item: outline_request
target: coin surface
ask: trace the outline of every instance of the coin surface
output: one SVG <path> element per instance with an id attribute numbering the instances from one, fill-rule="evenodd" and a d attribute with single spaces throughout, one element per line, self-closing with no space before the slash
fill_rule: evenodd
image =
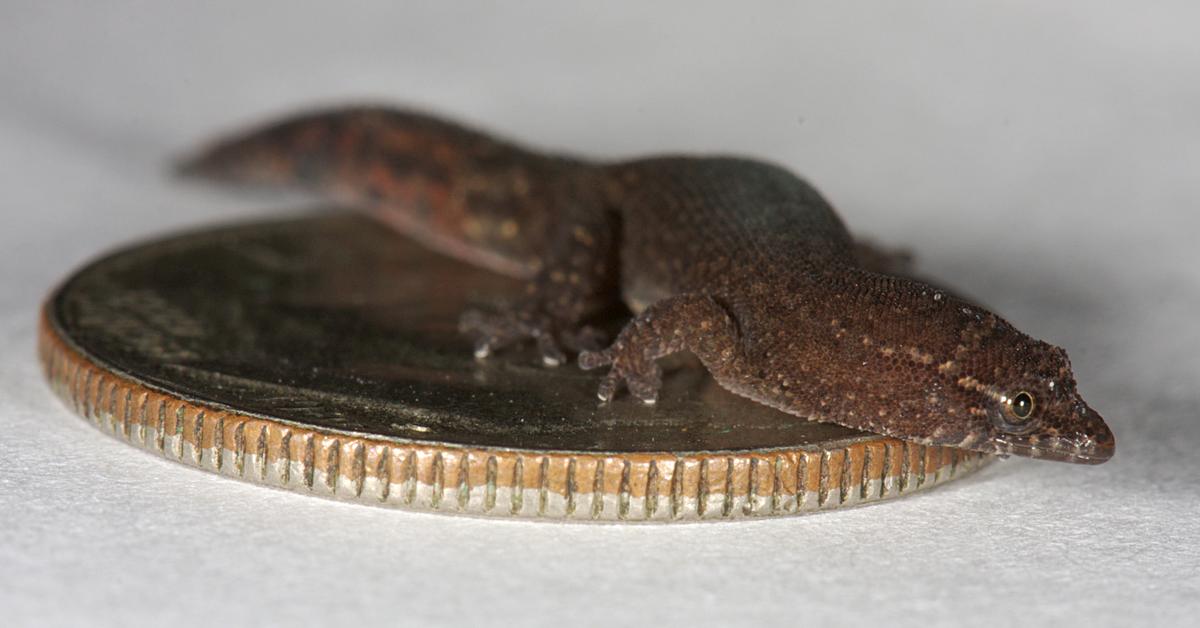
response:
<path id="1" fill-rule="evenodd" d="M 135 246 L 110 255 L 78 271 L 50 296 L 43 309 L 39 351 L 50 384 L 71 408 L 106 431 L 143 449 L 225 475 L 300 492 L 385 506 L 450 513 L 574 520 L 677 521 L 781 515 L 816 511 L 894 497 L 962 476 L 991 458 L 952 448 L 926 447 L 829 424 L 811 423 L 727 393 L 696 363 L 678 359 L 667 372 L 658 404 L 648 407 L 624 395 L 609 405 L 597 402 L 598 375 L 570 366 L 547 370 L 531 350 L 504 352 L 485 361 L 474 360 L 470 341 L 457 333 L 457 319 L 468 306 L 492 307 L 519 294 L 519 282 L 437 255 L 357 214 L 323 210 L 295 218 L 211 229 Z"/>

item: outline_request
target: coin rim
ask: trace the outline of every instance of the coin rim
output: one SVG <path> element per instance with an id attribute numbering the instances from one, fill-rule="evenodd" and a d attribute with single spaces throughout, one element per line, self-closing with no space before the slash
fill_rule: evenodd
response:
<path id="1" fill-rule="evenodd" d="M 42 307 L 38 338 L 39 359 L 51 388 L 71 410 L 106 433 L 165 458 L 230 477 L 300 493 L 401 509 L 474 515 L 579 521 L 687 521 L 774 516 L 814 512 L 888 499 L 932 487 L 973 472 L 993 460 L 992 456 L 953 448 L 919 445 L 881 436 L 770 450 L 687 452 L 586 452 L 478 447 L 345 432 L 242 411 L 153 385 L 103 362 L 72 341 L 53 315 L 57 291 Z"/>

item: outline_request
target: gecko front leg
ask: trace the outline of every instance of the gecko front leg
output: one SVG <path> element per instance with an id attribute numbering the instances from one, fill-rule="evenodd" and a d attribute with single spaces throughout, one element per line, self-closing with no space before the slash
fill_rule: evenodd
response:
<path id="1" fill-rule="evenodd" d="M 597 395 L 603 401 L 610 402 L 623 380 L 632 395 L 646 403 L 655 403 L 661 384 L 661 369 L 657 363 L 658 359 L 685 349 L 694 353 L 714 376 L 736 367 L 742 356 L 737 325 L 727 310 L 711 297 L 703 294 L 684 294 L 665 299 L 653 304 L 627 324 L 610 347 L 601 351 L 583 351 L 578 358 L 582 369 L 592 369 L 611 364 L 611 369 L 601 382 Z"/>
<path id="2" fill-rule="evenodd" d="M 543 364 L 556 367 L 566 361 L 564 349 L 572 352 L 596 348 L 603 343 L 603 333 L 583 323 L 595 314 L 619 304 L 618 281 L 619 266 L 616 259 L 615 245 L 617 224 L 614 216 L 602 210 L 577 207 L 566 213 L 575 217 L 557 228 L 551 242 L 551 251 L 538 273 L 526 286 L 525 293 L 518 302 L 497 312 L 470 310 L 460 319 L 460 331 L 475 337 L 475 357 L 482 359 L 503 348 L 528 340 L 536 342 Z"/>

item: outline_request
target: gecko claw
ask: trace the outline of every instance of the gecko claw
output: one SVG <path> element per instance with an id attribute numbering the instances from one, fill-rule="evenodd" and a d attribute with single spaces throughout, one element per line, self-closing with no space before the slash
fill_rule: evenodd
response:
<path id="1" fill-rule="evenodd" d="M 652 361 L 646 371 L 635 373 L 624 373 L 627 387 L 632 395 L 646 405 L 656 404 L 658 391 L 661 386 L 661 369 Z"/>
<path id="2" fill-rule="evenodd" d="M 549 334 L 541 333 L 536 334 L 536 341 L 540 352 L 543 365 L 549 367 L 556 367 L 566 362 L 566 357 Z"/>
<path id="3" fill-rule="evenodd" d="M 600 351 L 585 351 L 580 353 L 578 360 L 579 366 L 586 371 L 611 364 L 611 369 L 603 378 L 598 389 L 598 396 L 605 404 L 612 400 L 623 381 L 633 397 L 648 405 L 653 405 L 657 400 L 657 393 L 661 386 L 661 368 L 652 360 L 640 360 L 621 358 L 622 352 L 615 347 Z"/>
<path id="4" fill-rule="evenodd" d="M 605 404 L 610 403 L 614 398 L 619 382 L 618 377 L 611 372 L 602 379 L 597 391 L 597 395 L 601 402 Z"/>
<path id="5" fill-rule="evenodd" d="M 548 367 L 556 367 L 566 363 L 569 359 L 563 349 L 574 350 L 578 345 L 592 342 L 603 335 L 589 327 L 575 329 L 570 325 L 561 322 L 533 307 L 503 311 L 499 313 L 487 313 L 472 309 L 463 314 L 459 322 L 459 332 L 475 337 L 474 350 L 475 357 L 482 360 L 507 347 L 532 340 L 536 346 L 541 363 Z"/>

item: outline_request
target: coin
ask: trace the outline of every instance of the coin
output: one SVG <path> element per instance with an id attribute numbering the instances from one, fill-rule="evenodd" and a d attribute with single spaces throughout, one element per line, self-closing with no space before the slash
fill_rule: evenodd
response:
<path id="1" fill-rule="evenodd" d="M 470 306 L 494 307 L 520 293 L 520 283 L 427 251 L 366 218 L 341 211 L 320 211 L 293 218 L 199 231 L 127 248 L 82 268 L 51 295 L 43 308 L 39 352 L 51 387 L 79 414 L 126 442 L 177 461 L 225 475 L 299 492 L 384 506 L 449 513 L 575 520 L 674 521 L 772 516 L 824 510 L 904 495 L 966 474 L 991 458 L 952 448 L 922 446 L 829 424 L 808 422 L 725 392 L 695 363 L 677 360 L 668 370 L 658 404 L 648 407 L 626 396 L 602 405 L 594 394 L 600 377 L 572 366 L 545 369 L 532 350 L 514 350 L 479 362 L 455 323 Z"/>

